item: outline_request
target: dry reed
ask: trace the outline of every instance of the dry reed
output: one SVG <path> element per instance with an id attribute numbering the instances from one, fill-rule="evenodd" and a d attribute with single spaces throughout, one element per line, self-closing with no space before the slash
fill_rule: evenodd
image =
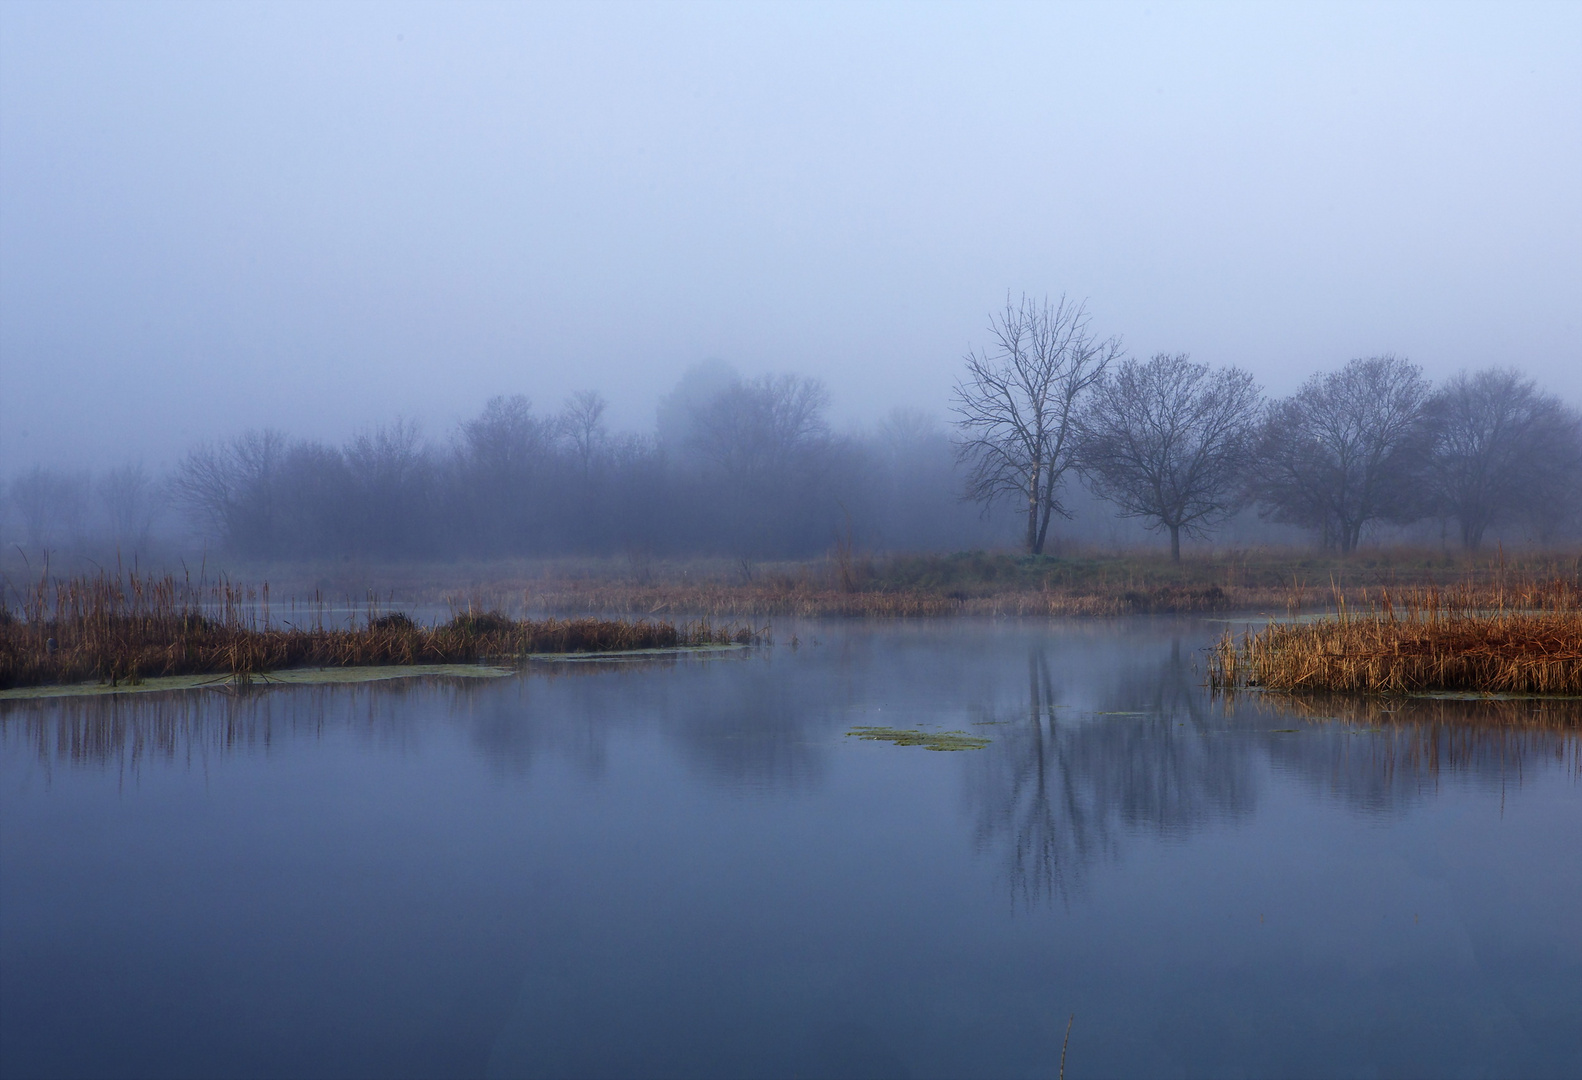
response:
<path id="1" fill-rule="evenodd" d="M 1237 640 L 1228 632 L 1210 655 L 1209 682 L 1216 689 L 1255 688 L 1287 694 L 1468 692 L 1483 694 L 1582 695 L 1582 594 L 1571 580 L 1553 579 L 1411 589 L 1394 594 L 1386 589 L 1367 599 L 1361 612 L 1338 597 L 1334 616 L 1313 622 L 1272 623 Z"/>
<path id="2" fill-rule="evenodd" d="M 322 603 L 312 625 L 272 625 L 268 585 L 255 589 L 225 581 L 200 587 L 164 577 L 102 574 L 61 580 L 44 578 L 20 592 L 20 611 L 0 606 L 0 689 L 92 681 L 114 684 L 172 675 L 221 674 L 247 679 L 256 674 L 292 668 L 457 663 L 509 660 L 540 653 L 589 653 L 753 643 L 759 637 L 748 629 L 715 627 L 704 621 L 678 627 L 674 623 L 589 618 L 514 620 L 496 612 L 462 612 L 440 626 L 426 627 L 399 613 L 380 615 L 370 608 L 362 626 L 325 627 Z"/>

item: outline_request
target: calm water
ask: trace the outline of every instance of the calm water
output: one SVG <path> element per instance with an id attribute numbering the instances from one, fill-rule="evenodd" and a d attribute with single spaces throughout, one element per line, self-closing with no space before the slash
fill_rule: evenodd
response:
<path id="1" fill-rule="evenodd" d="M 1464 721 L 1467 707 L 1423 704 L 1405 716 L 1300 717 L 1245 700 L 1229 711 L 1200 690 L 1201 649 L 1220 628 L 1188 621 L 994 622 L 780 627 L 774 649 L 657 663 L 577 665 L 504 679 L 0 704 L 0 1072 L 22 1076 L 1055 1076 L 1071 1015 L 1067 1076 L 1578 1077 L 1582 1061 L 1582 752 L 1556 728 L 1500 734 Z M 853 725 L 970 730 L 993 740 L 985 750 L 943 753 L 848 738 Z"/>

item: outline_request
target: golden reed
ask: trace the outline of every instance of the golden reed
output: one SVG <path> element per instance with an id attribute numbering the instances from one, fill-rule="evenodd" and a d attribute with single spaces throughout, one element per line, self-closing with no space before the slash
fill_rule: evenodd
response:
<path id="1" fill-rule="evenodd" d="M 747 629 L 717 628 L 704 621 L 678 627 L 675 623 L 587 618 L 514 620 L 496 612 L 462 612 L 439 626 L 421 626 L 402 613 L 378 614 L 371 605 L 360 627 L 325 627 L 322 601 L 310 610 L 310 625 L 271 622 L 269 589 L 238 586 L 227 580 L 196 587 L 171 577 L 102 574 L 40 581 L 20 593 L 20 611 L 0 607 L 0 689 L 92 681 L 134 683 L 150 677 L 195 674 L 225 674 L 244 677 L 287 668 L 458 663 L 516 659 L 533 653 L 581 653 L 753 643 L 759 636 Z"/>
<path id="2" fill-rule="evenodd" d="M 1228 632 L 1209 656 L 1209 682 L 1216 689 L 1255 688 L 1289 694 L 1461 692 L 1582 696 L 1582 594 L 1573 580 L 1553 579 L 1408 589 L 1400 592 L 1381 590 L 1358 610 L 1339 597 L 1333 615 L 1317 621 L 1275 623 L 1237 639 Z"/>

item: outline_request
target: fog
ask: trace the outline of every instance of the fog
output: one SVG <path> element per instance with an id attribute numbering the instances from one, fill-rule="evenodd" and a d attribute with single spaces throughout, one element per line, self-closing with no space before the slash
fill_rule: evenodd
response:
<path id="1" fill-rule="evenodd" d="M 1210 6 L 92 5 L 0 5 L 0 476 L 35 467 L 102 470 L 139 461 L 161 476 L 197 444 L 264 427 L 338 445 L 403 417 L 441 445 L 498 395 L 524 395 L 545 415 L 579 390 L 600 392 L 611 432 L 653 437 L 660 403 L 699 362 L 719 358 L 747 378 L 785 372 L 824 383 L 833 431 L 871 436 L 897 406 L 948 420 L 951 388 L 1008 293 L 1086 298 L 1095 328 L 1141 358 L 1165 351 L 1247 370 L 1273 396 L 1359 356 L 1397 354 L 1440 382 L 1461 370 L 1514 365 L 1573 405 L 1582 399 L 1582 12 L 1578 5 Z"/>

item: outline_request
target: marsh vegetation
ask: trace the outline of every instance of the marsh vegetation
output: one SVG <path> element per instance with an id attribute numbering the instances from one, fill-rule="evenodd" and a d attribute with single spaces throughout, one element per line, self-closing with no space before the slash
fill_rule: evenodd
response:
<path id="1" fill-rule="evenodd" d="M 241 680 L 283 669 L 512 662 L 533 654 L 600 653 L 751 643 L 757 636 L 745 628 L 718 628 L 704 621 L 684 625 L 646 620 L 572 619 L 515 620 L 497 611 L 460 610 L 439 625 L 422 625 L 404 613 L 369 610 L 357 625 L 326 625 L 322 602 L 299 610 L 292 604 L 285 619 L 276 623 L 267 586 L 251 589 L 226 581 L 199 587 L 172 577 L 103 574 L 67 579 L 43 578 L 20 594 L 20 612 L 0 608 L 0 689 L 93 681 L 113 685 L 179 675 L 224 674 Z"/>
<path id="2" fill-rule="evenodd" d="M 1404 548 L 1342 556 L 1253 549 L 1187 556 L 1177 565 L 1164 552 L 1122 554 L 1062 544 L 1059 554 L 1035 556 L 979 551 L 948 554 L 885 555 L 849 549 L 807 561 L 573 559 L 360 565 L 266 564 L 271 578 L 303 595 L 319 588 L 355 596 L 373 582 L 408 605 L 492 607 L 561 615 L 617 614 L 643 616 L 754 618 L 829 616 L 886 618 L 964 615 L 1087 616 L 1242 613 L 1292 616 L 1322 610 L 1338 595 L 1355 604 L 1383 589 L 1427 586 L 1490 585 L 1501 575 L 1576 581 L 1580 568 L 1575 558 L 1534 552 L 1503 560 Z"/>
<path id="3" fill-rule="evenodd" d="M 1470 585 L 1382 590 L 1358 609 L 1339 598 L 1333 616 L 1319 620 L 1271 624 L 1237 639 L 1228 631 L 1210 655 L 1210 685 L 1223 690 L 1254 688 L 1285 694 L 1340 693 L 1400 694 L 1455 693 L 1582 696 L 1582 595 L 1571 580 L 1543 580 L 1488 587 Z"/>

